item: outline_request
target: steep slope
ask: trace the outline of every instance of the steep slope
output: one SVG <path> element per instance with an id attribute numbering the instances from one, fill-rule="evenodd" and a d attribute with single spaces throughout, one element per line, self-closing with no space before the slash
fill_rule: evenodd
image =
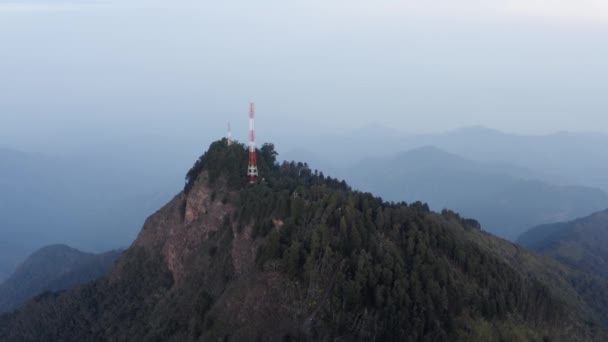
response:
<path id="1" fill-rule="evenodd" d="M 583 218 L 568 222 L 545 225 L 533 228 L 525 233 L 518 239 L 518 243 L 531 249 L 547 255 L 577 268 L 608 278 L 608 209 Z"/>
<path id="2" fill-rule="evenodd" d="M 108 273 L 115 260 L 120 256 L 120 250 L 97 255 L 82 252 L 64 245 L 53 245 L 42 248 L 27 258 L 23 264 L 19 266 L 13 275 L 0 285 L 0 313 L 11 311 L 21 304 L 46 291 L 54 291 L 71 288 L 94 280 Z"/>
<path id="3" fill-rule="evenodd" d="M 515 239 L 528 228 L 536 225 L 572 219 L 583 216 L 608 207 L 608 195 L 601 190 L 574 186 L 558 186 L 530 178 L 531 172 L 508 165 L 480 163 L 457 156 L 433 147 L 424 147 L 399 154 L 393 158 L 368 160 L 344 170 L 338 174 L 357 188 L 371 192 L 386 199 L 396 201 L 426 201 L 433 209 L 451 208 L 467 216 L 477 218 L 486 230 L 494 234 L 511 240 Z"/>
<path id="4" fill-rule="evenodd" d="M 476 221 L 464 219 L 452 212 L 432 213 L 424 203 L 408 205 L 383 202 L 369 194 L 354 192 L 344 183 L 314 173 L 303 164 L 275 164 L 276 153 L 269 144 L 259 150 L 259 169 L 264 181 L 248 186 L 242 171 L 247 159 L 247 149 L 239 144 L 227 148 L 224 141 L 214 143 L 189 172 L 185 190 L 147 220 L 139 236 L 107 277 L 78 289 L 41 296 L 11 315 L 0 316 L 0 340 L 12 341 L 66 340 L 71 341 L 141 340 L 150 341 L 257 341 L 261 340 L 462 341 L 517 340 L 599 341 L 605 339 L 606 313 L 600 310 L 608 306 L 607 284 L 530 253 L 510 243 L 481 232 Z M 586 280 L 596 297 L 577 292 L 574 283 Z"/>

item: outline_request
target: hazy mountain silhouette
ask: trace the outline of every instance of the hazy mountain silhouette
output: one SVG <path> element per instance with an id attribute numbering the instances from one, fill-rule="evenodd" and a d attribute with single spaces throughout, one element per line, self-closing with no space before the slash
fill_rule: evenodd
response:
<path id="1" fill-rule="evenodd" d="M 139 167 L 132 167 L 140 159 L 135 152 L 132 160 L 96 156 L 87 157 L 52 157 L 2 149 L 0 153 L 0 242 L 0 268 L 0 276 L 11 274 L 17 263 L 30 253 L 44 245 L 60 242 L 92 251 L 102 251 L 130 244 L 137 232 L 136 227 L 163 202 L 170 198 L 167 189 L 180 185 L 182 176 L 177 177 L 178 182 L 171 182 L 171 175 L 164 176 L 157 170 L 145 164 Z"/>
<path id="2" fill-rule="evenodd" d="M 470 127 L 428 137 L 432 144 L 451 152 L 476 160 L 494 162 L 506 162 L 525 167 L 551 177 L 550 180 L 601 188 L 608 191 L 608 177 L 605 177 L 605 171 L 608 167 L 608 156 L 605 152 L 605 148 L 608 144 L 608 135 L 596 133 L 577 133 L 563 132 L 537 136 L 509 134 L 481 127 Z"/>
<path id="3" fill-rule="evenodd" d="M 608 195 L 597 189 L 574 186 L 559 186 L 533 179 L 536 174 L 523 168 L 504 164 L 481 163 L 469 160 L 433 147 L 423 147 L 388 158 L 368 159 L 348 168 L 335 171 L 341 177 L 345 178 L 356 188 L 371 192 L 391 201 L 427 201 L 433 209 L 452 208 L 469 217 L 476 217 L 486 230 L 502 237 L 514 239 L 531 226 L 579 217 L 608 207 Z"/>
<path id="4" fill-rule="evenodd" d="M 101 254 L 85 253 L 64 245 L 51 245 L 43 248 L 30 255 L 4 283 L 0 284 L 0 313 L 11 311 L 21 304 L 46 291 L 55 291 L 72 288 L 94 280 L 106 274 L 122 251 L 113 251 Z"/>
<path id="5" fill-rule="evenodd" d="M 608 209 L 593 214 L 589 216 L 571 221 L 544 225 L 533 228 L 521 235 L 517 242 L 522 245 L 580 269 L 603 276 L 608 278 Z"/>
<path id="6" fill-rule="evenodd" d="M 243 144 L 227 147 L 225 141 L 219 141 L 190 169 L 186 189 L 148 219 L 133 245 L 122 255 L 109 275 L 83 287 L 37 297 L 13 314 L 0 316 L 0 340 L 13 341 L 68 340 L 72 341 L 141 340 L 176 341 L 228 340 L 243 341 L 274 340 L 344 340 L 363 341 L 440 340 L 444 341 L 539 340 L 589 341 L 605 340 L 608 323 L 608 283 L 480 231 L 478 223 L 447 210 L 436 214 L 420 203 L 398 205 L 384 202 L 370 194 L 351 191 L 346 183 L 321 176 L 301 163 L 276 164 L 271 147 L 259 150 L 258 165 L 264 181 L 250 186 L 241 169 L 232 167 L 247 162 L 248 150 Z"/>
<path id="7" fill-rule="evenodd" d="M 19 246 L 15 245 L 8 241 L 2 240 L 0 243 L 0 284 L 15 270 L 19 263 L 23 261 L 28 254 L 28 248 L 23 246 Z"/>
<path id="8" fill-rule="evenodd" d="M 182 171 L 196 149 L 192 143 L 155 137 L 139 137 L 88 145 L 77 149 L 78 157 L 51 157 L 0 149 L 0 240 L 10 241 L 12 249 L 21 250 L 18 260 L 42 245 L 59 242 L 90 250 L 101 251 L 128 244 L 136 234 L 134 228 L 156 207 L 170 197 L 170 189 L 182 183 Z M 601 147 L 605 145 L 606 136 L 599 134 L 585 134 L 561 133 L 544 136 L 529 136 L 508 134 L 480 127 L 470 127 L 443 133 L 425 134 L 400 133 L 402 128 L 370 125 L 349 132 L 290 141 L 291 151 L 283 156 L 288 159 L 307 160 L 313 169 L 323 170 L 326 175 L 339 174 L 348 179 L 340 170 L 368 158 L 388 159 L 409 149 L 432 145 L 485 165 L 495 165 L 494 171 L 515 177 L 543 181 L 531 184 L 540 191 L 552 192 L 545 188 L 545 182 L 553 184 L 602 186 L 606 180 L 605 173 L 608 163 Z M 521 221 L 511 221 L 511 211 L 500 226 L 543 223 L 573 218 L 576 214 L 585 215 L 602 207 L 590 206 L 586 212 L 553 203 L 565 214 L 556 216 L 553 211 L 538 214 L 539 220 L 526 218 Z M 460 210 L 478 215 L 488 229 L 497 226 L 493 218 L 500 217 L 503 211 L 493 212 L 491 207 L 474 207 L 464 202 Z M 0 278 L 14 269 L 15 253 L 4 250 L 0 253 Z M 440 207 L 447 206 L 453 201 L 438 201 L 429 196 L 429 201 Z M 398 197 L 394 199 L 418 200 L 415 189 L 410 189 L 414 196 Z M 561 189 L 558 199 L 567 191 Z M 442 195 L 451 195 L 447 190 Z"/>
<path id="9" fill-rule="evenodd" d="M 580 185 L 598 188 L 608 191 L 608 179 L 605 175 L 608 168 L 608 156 L 605 152 L 605 148 L 608 144 L 608 134 L 592 133 L 573 133 L 565 132 L 543 135 L 524 135 L 507 133 L 479 126 L 467 127 L 446 132 L 421 134 L 398 133 L 400 128 L 389 128 L 378 125 L 371 125 L 352 131 L 321 136 L 306 140 L 306 149 L 314 152 L 319 160 L 327 160 L 336 166 L 342 167 L 354 164 L 363 159 L 377 157 L 383 158 L 393 156 L 404 151 L 426 146 L 435 146 L 443 150 L 475 161 L 487 163 L 499 163 L 519 166 L 539 175 L 538 179 L 562 185 Z M 324 169 L 333 165 L 318 165 Z"/>

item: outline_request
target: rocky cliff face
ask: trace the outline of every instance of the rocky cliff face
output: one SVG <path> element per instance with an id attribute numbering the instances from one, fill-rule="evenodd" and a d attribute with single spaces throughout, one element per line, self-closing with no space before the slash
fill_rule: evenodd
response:
<path id="1" fill-rule="evenodd" d="M 274 270 L 260 271 L 256 266 L 256 253 L 262 241 L 253 238 L 253 224 L 239 224 L 235 222 L 239 192 L 228 188 L 223 178 L 210 185 L 208 172 L 202 172 L 189 191 L 180 193 L 164 207 L 147 219 L 139 235 L 133 244 L 132 249 L 145 249 L 147 254 L 157 254 L 164 268 L 168 269 L 173 282 L 168 296 L 175 296 L 184 310 L 190 305 L 185 302 L 208 296 L 209 302 L 202 308 L 189 308 L 195 310 L 206 310 L 207 319 L 196 324 L 205 324 L 206 336 L 221 338 L 229 331 L 233 340 L 251 340 L 255 337 L 267 340 L 276 340 L 284 336 L 297 335 L 305 313 L 297 302 L 302 290 L 280 271 Z M 130 271 L 122 263 L 110 274 L 110 283 L 120 284 L 128 278 L 124 275 Z M 187 298 L 183 293 L 194 294 L 194 287 L 199 287 L 199 293 Z M 275 229 L 280 229 L 281 221 L 275 220 Z M 193 327 L 196 332 L 202 334 L 202 327 Z M 216 328 L 212 322 L 222 322 Z"/>
<path id="2" fill-rule="evenodd" d="M 196 182 L 196 184 L 188 194 L 180 193 L 170 203 L 146 220 L 142 230 L 133 245 L 137 247 L 143 247 L 154 251 L 159 250 L 176 283 L 180 284 L 188 273 L 187 262 L 193 258 L 194 254 L 199 253 L 201 244 L 209 239 L 210 235 L 216 234 L 220 228 L 224 227 L 224 223 L 234 214 L 235 209 L 228 199 L 234 199 L 236 194 L 227 190 L 221 182 L 212 189 L 209 184 L 207 175 L 203 174 Z M 233 235 L 237 235 L 234 227 L 232 225 L 228 227 Z M 217 200 L 222 197 L 223 201 Z"/>
<path id="3" fill-rule="evenodd" d="M 275 165 L 273 148 L 265 146 L 259 153 L 260 170 L 266 180 L 255 185 L 248 185 L 238 166 L 247 162 L 246 147 L 216 142 L 188 174 L 187 188 L 147 220 L 139 235 L 108 276 L 78 289 L 42 295 L 11 315 L 0 316 L 0 341 L 216 341 L 339 340 L 374 341 L 435 340 L 439 341 L 542 340 L 594 341 L 604 337 L 605 318 L 597 312 L 608 305 L 608 285 L 594 278 L 584 284 L 598 298 L 583 292 L 579 297 L 572 283 L 582 279 L 578 273 L 551 263 L 480 231 L 478 223 L 448 211 L 441 214 L 429 212 L 427 205 L 386 203 L 368 194 L 353 192 L 346 184 L 312 172 L 306 165 L 293 163 Z M 516 263 L 509 253 L 518 255 Z"/>

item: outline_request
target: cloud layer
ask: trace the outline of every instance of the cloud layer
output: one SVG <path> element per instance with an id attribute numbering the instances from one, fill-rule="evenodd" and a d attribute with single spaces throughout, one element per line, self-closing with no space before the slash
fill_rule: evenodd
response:
<path id="1" fill-rule="evenodd" d="M 269 7 L 316 7 L 319 11 L 338 10 L 344 13 L 353 13 L 358 12 L 371 14 L 400 15 L 412 13 L 431 15 L 486 15 L 490 14 L 497 15 L 503 14 L 551 18 L 608 21 L 608 2 L 604 0 L 449 0 L 432 0 L 428 1 L 410 0 L 381 0 L 377 1 L 357 0 L 335 0 L 331 1 L 309 0 L 294 0 L 287 3 L 283 1 L 272 0 L 256 1 L 256 5 L 262 8 Z M 0 2 L 0 9 L 7 11 L 37 11 L 68 10 L 92 8 L 134 8 L 183 7 L 208 7 L 209 3 L 190 0 L 164 1 L 154 0 L 128 0 L 124 1 L 110 0 L 58 1 L 19 1 L 9 0 Z M 223 2 L 220 6 L 245 6 L 248 2 L 240 0 Z"/>

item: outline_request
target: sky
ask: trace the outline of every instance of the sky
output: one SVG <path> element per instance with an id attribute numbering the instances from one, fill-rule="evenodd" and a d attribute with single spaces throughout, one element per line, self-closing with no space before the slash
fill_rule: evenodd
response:
<path id="1" fill-rule="evenodd" d="M 231 120 L 235 136 L 246 140 L 248 101 L 257 102 L 258 135 L 267 140 L 297 138 L 304 142 L 320 133 L 347 132 L 369 124 L 379 124 L 410 133 L 443 131 L 471 125 L 482 125 L 506 131 L 529 134 L 543 134 L 558 131 L 608 131 L 608 2 L 595 0 L 437 0 L 428 1 L 362 0 L 160 1 L 156 0 L 0 1 L 0 146 L 52 153 L 108 141 L 129 143 L 148 136 L 192 141 L 214 139 L 225 134 L 226 122 Z"/>

